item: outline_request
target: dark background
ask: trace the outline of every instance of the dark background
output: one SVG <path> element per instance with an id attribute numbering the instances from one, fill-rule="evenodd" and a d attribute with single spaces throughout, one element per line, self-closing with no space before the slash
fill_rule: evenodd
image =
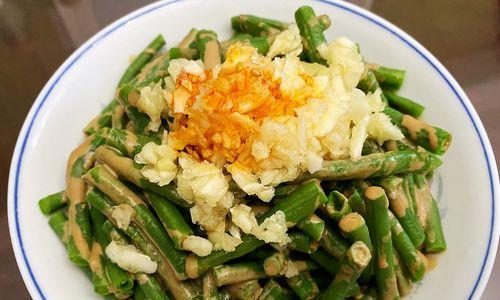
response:
<path id="1" fill-rule="evenodd" d="M 19 274 L 10 243 L 6 210 L 8 173 L 12 154 L 19 130 L 32 103 L 45 83 L 61 63 L 80 45 L 92 35 L 117 18 L 152 1 L 126 0 L 0 0 L 0 116 L 2 120 L 0 150 L 0 253 L 0 299 L 30 299 Z M 372 11 L 400 27 L 429 49 L 448 69 L 462 86 L 477 110 L 485 126 L 495 152 L 500 154 L 500 19 L 499 2 L 492 0 L 364 0 L 351 1 Z M 500 282 L 500 260 L 493 273 L 483 299 L 500 299 L 500 286 L 494 286 L 493 282 Z"/>

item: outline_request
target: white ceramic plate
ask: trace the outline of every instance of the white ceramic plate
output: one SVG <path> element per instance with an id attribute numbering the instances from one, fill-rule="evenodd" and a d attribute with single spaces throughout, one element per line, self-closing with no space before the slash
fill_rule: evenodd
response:
<path id="1" fill-rule="evenodd" d="M 63 189 L 65 164 L 70 151 L 83 139 L 82 128 L 112 97 L 120 75 L 127 65 L 129 56 L 140 51 L 157 33 L 162 33 L 170 46 L 176 44 L 191 27 L 214 29 L 224 38 L 230 35 L 229 17 L 242 13 L 255 14 L 283 20 L 293 21 L 293 12 L 306 1 L 228 0 L 187 0 L 183 1 L 160 1 L 136 11 L 111 24 L 93 37 L 68 58 L 47 83 L 30 110 L 19 136 L 13 157 L 10 173 L 8 203 L 10 233 L 18 265 L 29 291 L 34 299 L 98 299 L 89 281 L 67 258 L 65 250 L 47 224 L 47 219 L 39 211 L 36 201 L 43 196 Z M 359 43 L 363 54 L 370 61 L 407 70 L 407 79 L 400 93 L 420 101 L 427 107 L 425 119 L 452 132 L 454 138 L 451 148 L 444 157 L 444 164 L 439 170 L 437 190 L 445 234 L 448 242 L 448 251 L 440 256 L 438 267 L 427 275 L 409 299 L 477 299 L 481 296 L 493 265 L 498 239 L 498 174 L 489 141 L 480 120 L 466 95 L 446 69 L 424 48 L 399 28 L 366 11 L 341 1 L 307 1 L 318 13 L 331 15 L 333 23 L 327 34 L 329 40 L 342 34 Z"/>

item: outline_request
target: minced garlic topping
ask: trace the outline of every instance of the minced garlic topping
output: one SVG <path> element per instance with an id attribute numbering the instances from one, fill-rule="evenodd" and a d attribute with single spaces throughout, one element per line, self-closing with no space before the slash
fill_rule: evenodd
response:
<path id="1" fill-rule="evenodd" d="M 239 204 L 230 209 L 232 222 L 241 229 L 244 233 L 251 234 L 261 240 L 263 240 L 267 243 L 276 243 L 283 247 L 292 240 L 287 236 L 287 228 L 285 215 L 282 211 L 278 211 L 263 221 L 260 225 L 258 224 L 254 213 L 249 206 L 243 204 Z"/>
<path id="2" fill-rule="evenodd" d="M 190 210 L 192 221 L 196 223 L 209 232 L 214 231 L 221 232 L 225 230 L 225 218 L 227 213 L 232 206 L 234 197 L 230 191 L 227 179 L 223 174 L 222 169 L 213 164 L 206 161 L 199 162 L 185 153 L 181 153 L 179 160 L 179 164 L 182 170 L 177 177 L 177 190 L 184 199 L 189 202 L 194 203 Z"/>
<path id="3" fill-rule="evenodd" d="M 287 238 L 283 215 L 277 213 L 258 226 L 253 212 L 240 205 L 233 207 L 234 197 L 228 187 L 231 179 L 247 194 L 268 202 L 274 195 L 274 187 L 283 182 L 294 180 L 303 172 L 317 172 L 325 160 L 359 158 L 365 138 L 370 137 L 380 143 L 392 139 L 402 139 L 402 134 L 381 111 L 384 107 L 379 91 L 367 95 L 355 88 L 364 71 L 364 63 L 355 43 L 341 36 L 329 44 L 321 45 L 318 50 L 328 63 L 328 67 L 299 61 L 300 40 L 297 28 L 293 24 L 276 38 L 267 57 L 259 54 L 255 48 L 241 43 L 231 44 L 226 53 L 226 61 L 208 71 L 201 61 L 182 59 L 171 60 L 169 68 L 170 76 L 164 79 L 163 94 L 171 121 L 170 131 L 161 146 L 146 145 L 141 153 L 136 156 L 136 161 L 146 165 L 141 173 L 151 181 L 163 185 L 175 180 L 179 194 L 194 205 L 191 209 L 192 219 L 206 230 L 214 249 L 233 250 L 241 241 L 239 237 L 226 233 L 229 227 L 236 225 L 245 233 L 253 234 L 261 239 L 282 244 Z M 145 92 L 160 95 L 155 85 Z M 226 220 L 230 210 L 233 225 Z M 285 56 L 273 58 L 277 53 Z M 151 113 L 152 120 L 158 116 Z"/>
<path id="4" fill-rule="evenodd" d="M 125 270 L 126 270 L 132 273 L 142 273 L 151 274 L 156 272 L 158 266 L 156 262 L 152 261 L 150 257 L 140 252 L 132 245 L 121 245 L 115 242 L 116 241 L 111 241 L 109 245 L 105 248 L 105 252 L 109 259 Z"/>

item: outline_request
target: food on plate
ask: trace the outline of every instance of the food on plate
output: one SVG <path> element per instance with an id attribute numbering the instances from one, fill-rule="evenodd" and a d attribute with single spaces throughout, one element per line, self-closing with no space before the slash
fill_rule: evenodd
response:
<path id="1" fill-rule="evenodd" d="M 67 165 L 65 190 L 45 197 L 39 203 L 42 213 L 50 216 L 49 224 L 66 247 L 69 259 L 88 275 L 98 295 L 121 299 L 377 299 L 396 299 L 411 292 L 413 283 L 421 281 L 428 267 L 426 255 L 446 250 L 439 209 L 428 187 L 451 141 L 450 133 L 419 119 L 426 108 L 412 100 L 396 94 L 405 79 L 405 72 L 365 61 L 358 44 L 344 36 L 327 41 L 323 32 L 332 25 L 328 16 L 318 16 L 310 6 L 302 6 L 295 13 L 295 22 L 290 23 L 249 15 L 234 16 L 230 22 L 236 34 L 222 42 L 215 31 L 192 29 L 178 45 L 164 51 L 165 41 L 160 34 L 133 60 L 120 79 L 114 99 L 83 130 L 87 138 L 70 154 Z"/>

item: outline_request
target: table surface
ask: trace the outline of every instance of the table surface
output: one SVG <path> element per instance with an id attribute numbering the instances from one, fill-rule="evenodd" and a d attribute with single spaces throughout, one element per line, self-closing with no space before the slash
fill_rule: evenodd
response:
<path id="1" fill-rule="evenodd" d="M 0 131 L 3 141 L 0 145 L 0 196 L 0 289 L 3 299 L 30 299 L 18 271 L 8 235 L 6 204 L 8 173 L 12 153 L 19 130 L 27 113 L 38 93 L 54 71 L 75 49 L 96 32 L 117 18 L 151 1 L 129 0 L 0 0 L 0 109 L 3 121 Z M 374 12 L 400 27 L 429 49 L 449 70 L 465 90 L 479 114 L 488 133 L 495 152 L 500 155 L 500 128 L 497 123 L 500 116 L 500 15 L 499 2 L 494 0 L 454 0 L 405 0 L 357 0 L 352 2 Z M 500 281 L 500 258 L 496 264 L 488 286 L 482 299 L 500 299 L 500 286 L 491 283 Z"/>

